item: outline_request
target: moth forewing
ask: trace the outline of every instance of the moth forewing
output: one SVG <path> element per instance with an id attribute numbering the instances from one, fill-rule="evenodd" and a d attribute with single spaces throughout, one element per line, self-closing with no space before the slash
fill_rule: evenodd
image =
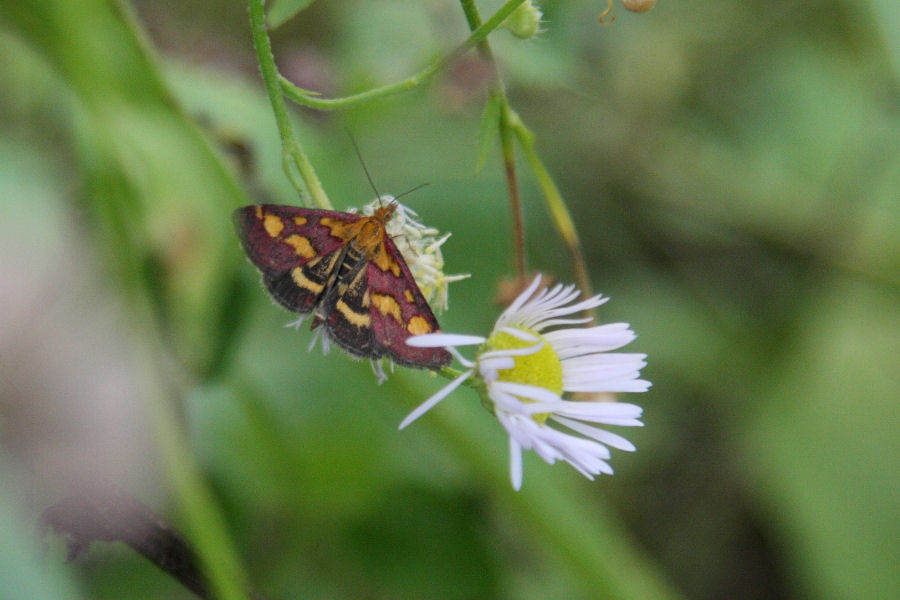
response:
<path id="1" fill-rule="evenodd" d="M 439 331 L 439 325 L 400 253 L 387 234 L 386 225 L 398 206 L 393 201 L 376 209 L 372 216 L 277 205 L 259 205 L 240 208 L 234 214 L 235 225 L 245 251 L 253 264 L 262 271 L 264 283 L 274 299 L 286 309 L 303 314 L 314 313 L 313 328 L 323 325 L 327 335 L 351 355 L 374 359 L 389 356 L 396 362 L 407 366 L 437 369 L 450 363 L 451 355 L 442 348 L 414 348 L 404 343 L 412 335 Z"/>

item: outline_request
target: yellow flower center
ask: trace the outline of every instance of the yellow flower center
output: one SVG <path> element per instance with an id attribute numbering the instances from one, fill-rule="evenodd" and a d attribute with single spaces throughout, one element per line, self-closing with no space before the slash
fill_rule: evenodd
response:
<path id="1" fill-rule="evenodd" d="M 556 352 L 548 341 L 536 331 L 522 327 L 513 327 L 539 339 L 537 340 L 524 340 L 509 333 L 501 331 L 494 334 L 487 340 L 486 345 L 487 350 L 513 350 L 532 347 L 537 344 L 543 342 L 541 348 L 535 352 L 529 354 L 513 356 L 514 366 L 510 369 L 503 369 L 498 371 L 498 380 L 515 383 L 530 385 L 552 391 L 558 395 L 562 395 L 563 387 L 563 372 L 561 362 Z M 545 414 L 536 414 L 532 417 L 538 422 L 543 423 L 549 415 Z M 530 398 L 516 397 L 523 402 L 534 402 Z"/>

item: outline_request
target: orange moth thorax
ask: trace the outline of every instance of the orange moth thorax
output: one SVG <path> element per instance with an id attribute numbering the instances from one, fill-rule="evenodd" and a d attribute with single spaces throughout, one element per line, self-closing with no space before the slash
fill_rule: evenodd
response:
<path id="1" fill-rule="evenodd" d="M 377 208 L 373 216 L 362 219 L 358 222 L 359 229 L 355 236 L 357 246 L 365 252 L 371 261 L 380 251 L 385 232 L 386 225 L 397 208 L 397 202 L 392 202 L 387 205 Z"/>

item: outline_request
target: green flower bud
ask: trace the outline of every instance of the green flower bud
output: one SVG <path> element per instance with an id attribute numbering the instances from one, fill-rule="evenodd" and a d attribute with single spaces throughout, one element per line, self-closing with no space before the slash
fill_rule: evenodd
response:
<path id="1" fill-rule="evenodd" d="M 507 29 L 515 36 L 522 39 L 529 39 L 542 32 L 540 25 L 543 14 L 539 7 L 530 0 L 527 1 L 518 6 L 516 10 L 508 16 L 501 26 Z"/>

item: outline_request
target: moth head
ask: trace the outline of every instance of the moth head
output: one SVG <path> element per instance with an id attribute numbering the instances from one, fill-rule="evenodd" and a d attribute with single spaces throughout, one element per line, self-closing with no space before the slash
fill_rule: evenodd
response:
<path id="1" fill-rule="evenodd" d="M 379 207 L 375 209 L 373 216 L 375 219 L 383 225 L 389 221 L 397 209 L 399 204 L 393 196 L 389 195 L 383 195 L 378 197 Z"/>

